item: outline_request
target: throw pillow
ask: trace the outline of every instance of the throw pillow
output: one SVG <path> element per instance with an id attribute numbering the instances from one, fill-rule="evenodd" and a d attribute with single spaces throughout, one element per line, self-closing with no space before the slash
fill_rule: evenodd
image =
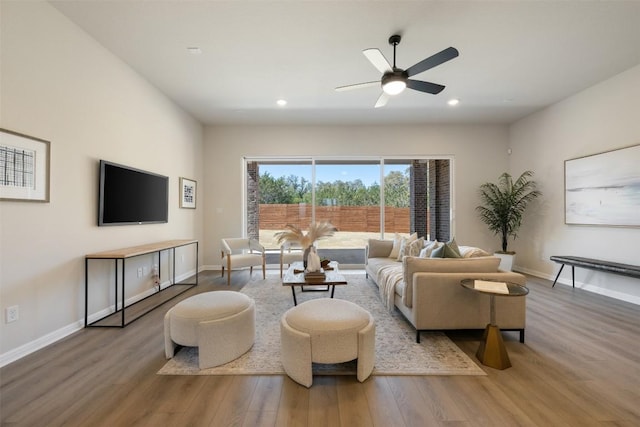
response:
<path id="1" fill-rule="evenodd" d="M 397 259 L 400 250 L 400 246 L 402 241 L 402 237 L 397 233 L 396 233 L 394 238 L 393 245 L 391 252 L 389 255 L 389 258 Z"/>
<path id="2" fill-rule="evenodd" d="M 450 241 L 447 242 L 447 246 L 448 244 L 451 250 L 452 249 L 458 256 L 459 257 L 461 257 L 461 255 L 457 242 L 456 242 L 454 237 L 452 237 Z"/>
<path id="3" fill-rule="evenodd" d="M 408 255 L 407 250 L 408 252 L 408 245 L 412 243 L 417 240 L 417 233 L 413 233 L 413 234 L 408 237 L 409 238 L 403 237 L 401 237 L 399 248 L 399 250 L 396 258 L 398 261 L 402 261 L 403 256 Z M 395 235 L 398 236 L 398 234 Z"/>
<path id="4" fill-rule="evenodd" d="M 407 256 L 411 256 L 415 257 L 419 256 L 420 252 L 424 245 L 424 238 L 420 238 L 406 245 L 405 255 Z"/>
<path id="5" fill-rule="evenodd" d="M 403 237 L 402 236 L 400 243 L 398 254 L 396 258 L 397 261 L 401 261 L 403 257 L 405 254 L 406 249 L 408 245 L 408 241 L 407 238 Z"/>
<path id="6" fill-rule="evenodd" d="M 459 246 L 460 253 L 463 258 L 472 258 L 477 257 L 490 256 L 491 254 L 478 247 L 463 246 Z"/>
<path id="7" fill-rule="evenodd" d="M 445 243 L 440 247 L 431 252 L 431 258 L 460 258 L 461 256 L 453 249 L 449 243 Z"/>
<path id="8" fill-rule="evenodd" d="M 433 250 L 436 249 L 442 245 L 442 243 L 436 240 L 432 242 L 428 242 L 425 246 L 420 252 L 419 257 L 422 258 L 428 258 L 430 257 Z"/>

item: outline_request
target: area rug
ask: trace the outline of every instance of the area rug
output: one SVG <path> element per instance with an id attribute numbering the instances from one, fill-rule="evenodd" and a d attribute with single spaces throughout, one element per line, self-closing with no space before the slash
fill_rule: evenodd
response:
<path id="1" fill-rule="evenodd" d="M 435 332 L 421 333 L 421 344 L 415 342 L 415 330 L 396 309 L 392 314 L 383 307 L 376 285 L 362 274 L 354 275 L 345 274 L 348 286 L 336 286 L 335 297 L 354 302 L 370 312 L 376 321 L 376 358 L 373 375 L 487 375 L 443 333 Z M 239 358 L 222 366 L 202 370 L 198 369 L 198 348 L 184 347 L 157 373 L 164 375 L 256 375 L 285 374 L 280 359 L 280 319 L 283 313 L 294 305 L 290 288 L 282 286 L 279 276 L 267 276 L 267 280 L 251 280 L 241 291 L 256 301 L 256 336 L 252 349 Z M 356 374 L 356 361 L 342 364 L 313 364 L 314 375 L 329 375 Z M 315 298 L 329 297 L 329 292 L 300 292 L 300 288 L 296 288 L 297 304 Z"/>

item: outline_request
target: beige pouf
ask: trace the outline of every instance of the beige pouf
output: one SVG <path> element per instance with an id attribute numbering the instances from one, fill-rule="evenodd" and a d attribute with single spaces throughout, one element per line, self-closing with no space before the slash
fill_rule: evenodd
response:
<path id="1" fill-rule="evenodd" d="M 373 370 L 375 359 L 375 322 L 369 312 L 354 303 L 339 299 L 321 298 L 308 301 L 289 309 L 281 318 L 281 359 L 285 370 L 290 378 L 302 385 L 310 387 L 313 381 L 312 370 L 312 363 L 340 363 L 357 359 L 357 378 L 361 383 L 368 378 Z"/>
<path id="2" fill-rule="evenodd" d="M 164 319 L 165 352 L 167 359 L 173 358 L 176 345 L 199 347 L 199 368 L 203 369 L 222 365 L 237 358 L 249 350 L 254 343 L 255 329 L 255 304 L 252 299 L 241 293 L 230 291 L 216 291 L 203 293 L 192 296 L 178 303 L 167 312 Z"/>

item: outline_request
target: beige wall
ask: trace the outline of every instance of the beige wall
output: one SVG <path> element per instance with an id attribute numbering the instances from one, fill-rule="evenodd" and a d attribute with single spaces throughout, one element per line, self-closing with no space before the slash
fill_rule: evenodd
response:
<path id="1" fill-rule="evenodd" d="M 0 295 L 2 314 L 0 325 L 0 362 L 6 362 L 79 328 L 84 315 L 84 255 L 93 252 L 176 238 L 202 238 L 202 208 L 192 210 L 178 209 L 178 177 L 183 176 L 202 182 L 202 126 L 124 64 L 45 2 L 2 2 L 1 7 L 1 74 L 0 127 L 51 141 L 51 203 L 0 202 Z M 105 159 L 165 175 L 170 177 L 170 207 L 168 224 L 110 227 L 97 227 L 98 159 Z M 19 305 L 19 321 L 8 324 L 4 323 L 4 308 Z M 150 288 L 150 280 L 146 279 L 131 285 Z M 197 191 L 201 196 L 204 190 L 201 184 Z"/>
<path id="2" fill-rule="evenodd" d="M 640 65 L 630 70 L 517 122 L 510 127 L 510 141 L 513 152 L 510 161 L 512 172 L 517 173 L 529 169 L 534 171 L 544 194 L 541 203 L 527 218 L 520 237 L 515 241 L 514 248 L 518 253 L 516 263 L 522 270 L 545 277 L 553 278 L 559 269 L 558 265 L 548 260 L 551 255 L 570 255 L 597 258 L 623 263 L 640 264 L 640 228 L 564 225 L 564 161 L 632 145 L 640 144 Z M 598 273 L 590 270 L 576 269 L 576 281 L 584 282 L 587 289 L 640 304 L 640 288 L 638 280 L 615 275 Z M 567 268 L 563 272 L 563 278 L 570 282 L 571 270 Z"/>
<path id="3" fill-rule="evenodd" d="M 385 156 L 452 156 L 454 171 L 453 181 L 454 191 L 454 233 L 457 240 L 463 244 L 475 245 L 490 249 L 498 249 L 499 243 L 478 219 L 474 209 L 479 202 L 477 195 L 479 183 L 495 179 L 508 168 L 507 142 L 507 127 L 498 125 L 458 126 L 434 126 L 211 126 L 206 128 L 204 153 L 205 165 L 205 185 L 208 191 L 205 203 L 205 232 L 207 239 L 204 248 L 204 263 L 210 266 L 220 265 L 220 238 L 242 235 L 244 230 L 243 217 L 243 156 Z"/>

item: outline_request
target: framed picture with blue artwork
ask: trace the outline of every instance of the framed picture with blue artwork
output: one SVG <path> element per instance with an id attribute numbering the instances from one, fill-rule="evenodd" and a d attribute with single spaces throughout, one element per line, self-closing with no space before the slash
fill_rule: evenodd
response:
<path id="1" fill-rule="evenodd" d="M 623 227 L 640 227 L 640 145 L 633 146 L 565 161 L 565 224 L 614 226 Z"/>

